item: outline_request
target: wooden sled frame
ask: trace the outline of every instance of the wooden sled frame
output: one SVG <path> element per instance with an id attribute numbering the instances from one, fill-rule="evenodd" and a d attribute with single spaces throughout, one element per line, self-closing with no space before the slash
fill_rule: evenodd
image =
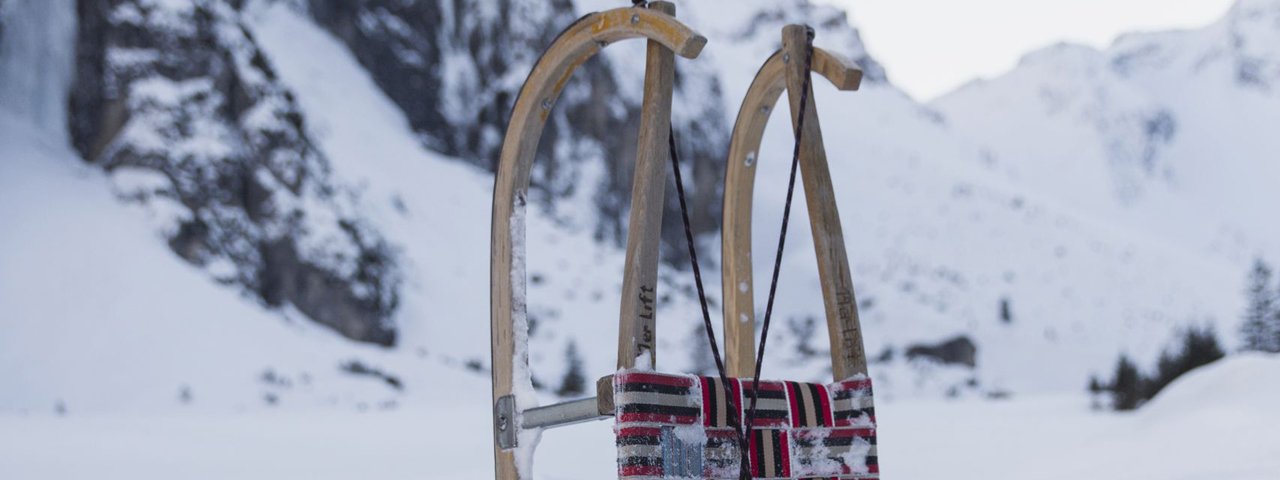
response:
<path id="1" fill-rule="evenodd" d="M 654 1 L 647 8 L 629 7 L 588 14 L 564 30 L 536 63 L 517 97 L 506 133 L 495 180 L 491 236 L 491 338 L 494 421 L 495 474 L 498 480 L 526 479 L 532 472 L 519 471 L 514 454 L 522 432 L 580 422 L 612 414 L 612 395 L 601 394 L 599 403 L 593 398 L 535 408 L 536 399 L 520 392 L 532 391 L 528 368 L 524 246 L 526 197 L 532 163 L 548 114 L 576 67 L 613 42 L 634 38 L 648 39 L 645 82 L 630 213 L 620 317 L 618 368 L 632 368 L 638 358 L 645 358 L 651 368 L 654 361 L 654 317 L 657 268 L 674 72 L 674 55 L 695 59 L 707 40 L 674 18 L 674 4 Z"/>
<path id="2" fill-rule="evenodd" d="M 755 168 L 763 133 L 773 109 L 784 89 L 788 92 L 793 130 L 797 123 L 809 29 L 802 25 L 789 25 L 783 28 L 782 47 L 763 64 L 749 88 L 738 114 L 732 134 L 725 181 L 722 234 L 725 356 L 727 376 L 751 378 L 754 374 L 755 361 L 752 253 L 752 214 Z M 834 380 L 839 381 L 867 371 L 862 335 L 842 231 L 811 85 L 803 125 L 799 162 L 814 241 L 828 327 Z M 862 72 L 847 58 L 814 46 L 810 69 L 830 81 L 838 90 L 849 91 L 859 88 Z"/>

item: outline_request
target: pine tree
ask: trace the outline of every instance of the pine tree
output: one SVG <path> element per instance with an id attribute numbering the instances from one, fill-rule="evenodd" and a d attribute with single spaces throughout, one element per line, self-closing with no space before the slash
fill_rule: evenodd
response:
<path id="1" fill-rule="evenodd" d="M 1181 331 L 1174 346 L 1163 351 L 1158 359 L 1155 371 L 1149 376 L 1143 374 L 1127 356 L 1122 354 L 1118 361 L 1114 375 L 1109 384 L 1105 384 L 1094 377 L 1089 380 L 1089 392 L 1110 391 L 1113 406 L 1115 410 L 1133 410 L 1152 398 L 1179 377 L 1199 367 L 1216 361 L 1224 357 L 1225 353 L 1213 328 L 1208 326 L 1202 328 L 1193 326 Z"/>
<path id="2" fill-rule="evenodd" d="M 1216 333 L 1210 325 L 1203 328 L 1190 327 L 1181 333 L 1181 340 L 1180 351 L 1175 354 L 1167 350 L 1162 354 L 1157 364 L 1157 369 L 1153 377 L 1143 382 L 1143 400 L 1150 399 L 1179 377 L 1199 367 L 1216 361 L 1224 357 L 1225 353 L 1217 337 Z"/>
<path id="3" fill-rule="evenodd" d="M 1202 329 L 1189 328 L 1184 336 L 1183 357 L 1183 367 L 1191 367 L 1186 370 L 1216 361 L 1224 357 L 1225 353 L 1212 326 L 1207 326 Z"/>
<path id="4" fill-rule="evenodd" d="M 1142 377 L 1135 364 L 1128 359 L 1127 355 L 1122 355 L 1118 362 L 1114 378 L 1111 385 L 1113 407 L 1117 410 L 1132 410 L 1138 407 L 1141 402 Z"/>
<path id="5" fill-rule="evenodd" d="M 557 389 L 556 394 L 562 397 L 566 397 L 580 395 L 584 393 L 586 388 L 586 379 L 583 369 L 583 361 L 579 353 L 575 342 L 570 340 L 566 348 L 565 354 L 567 366 L 565 374 L 561 381 L 561 386 Z"/>
<path id="6" fill-rule="evenodd" d="M 1103 393 L 1107 388 L 1099 379 L 1095 374 L 1091 374 L 1088 385 L 1088 392 L 1095 395 Z"/>
<path id="7" fill-rule="evenodd" d="M 1277 305 L 1276 296 L 1271 287 L 1272 269 L 1263 259 L 1259 258 L 1254 263 L 1248 275 L 1246 290 L 1247 304 L 1241 329 L 1244 350 L 1271 352 L 1280 352 L 1280 309 Z"/>
<path id="8" fill-rule="evenodd" d="M 1272 308 L 1272 312 L 1270 324 L 1272 333 L 1272 345 L 1276 347 L 1277 350 L 1280 350 L 1280 281 L 1278 281 L 1273 295 L 1271 304 Z"/>
<path id="9" fill-rule="evenodd" d="M 1090 401 L 1090 409 L 1099 410 L 1103 408 L 1101 400 L 1106 392 L 1108 391 L 1108 386 L 1104 385 L 1102 381 L 1098 378 L 1096 374 L 1091 374 L 1088 385 L 1088 389 Z"/>

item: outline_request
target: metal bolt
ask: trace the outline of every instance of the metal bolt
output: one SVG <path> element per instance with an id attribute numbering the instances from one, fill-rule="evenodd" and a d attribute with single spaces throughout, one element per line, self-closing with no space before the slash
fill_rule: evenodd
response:
<path id="1" fill-rule="evenodd" d="M 638 24 L 640 19 L 638 14 L 633 14 L 630 19 L 631 23 L 634 24 Z"/>
<path id="2" fill-rule="evenodd" d="M 749 167 L 753 165 L 755 161 L 756 157 L 756 152 L 749 152 L 744 160 L 744 164 Z"/>

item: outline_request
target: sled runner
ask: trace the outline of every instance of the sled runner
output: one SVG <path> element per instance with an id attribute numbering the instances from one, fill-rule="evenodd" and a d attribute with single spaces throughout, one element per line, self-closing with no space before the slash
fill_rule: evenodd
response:
<path id="1" fill-rule="evenodd" d="M 730 376 L 751 376 L 755 369 L 753 281 L 751 236 L 754 179 L 762 135 L 775 105 L 784 89 L 788 94 L 793 128 L 798 125 L 804 65 L 807 26 L 791 25 L 783 29 L 783 46 L 763 64 L 749 88 L 738 114 L 731 138 L 725 181 L 722 233 L 722 284 L 723 288 L 726 365 Z M 800 133 L 799 161 L 816 253 L 830 339 L 833 376 L 836 381 L 867 372 L 865 355 L 843 235 L 812 91 L 810 86 L 803 121 L 804 131 Z M 859 88 L 862 73 L 849 59 L 820 48 L 812 47 L 811 70 L 825 78 L 839 90 L 850 91 Z"/>
<path id="2" fill-rule="evenodd" d="M 528 367 L 526 306 L 525 302 L 524 215 L 531 164 L 549 111 L 576 67 L 613 42 L 634 38 L 648 39 L 646 68 L 623 281 L 617 366 L 625 370 L 636 366 L 637 358 L 653 368 L 658 249 L 665 180 L 675 55 L 693 59 L 699 54 L 707 39 L 674 19 L 674 4 L 656 1 L 647 5 L 616 9 L 585 15 L 561 33 L 537 62 L 517 97 L 506 133 L 496 175 L 491 234 L 491 337 L 496 479 L 531 478 L 531 473 L 518 468 L 515 452 L 531 456 L 538 430 L 613 415 L 611 394 L 601 394 L 602 403 L 589 399 L 536 408 Z M 600 383 L 610 390 L 608 382 Z"/>

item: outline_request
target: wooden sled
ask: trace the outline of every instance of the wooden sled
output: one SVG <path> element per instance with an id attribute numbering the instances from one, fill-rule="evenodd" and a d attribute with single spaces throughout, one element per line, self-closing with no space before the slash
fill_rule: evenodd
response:
<path id="1" fill-rule="evenodd" d="M 763 64 L 749 88 L 738 114 L 732 134 L 725 181 L 722 234 L 725 356 L 727 374 L 732 377 L 751 377 L 755 370 L 755 358 L 752 253 L 752 214 L 754 181 L 763 131 L 783 90 L 788 93 L 793 129 L 797 123 L 809 29 L 802 25 L 788 25 L 782 31 L 782 47 Z M 845 245 L 813 94 L 810 88 L 805 109 L 799 164 L 817 257 L 829 335 L 834 380 L 839 381 L 867 372 L 865 353 Z M 851 61 L 833 52 L 813 47 L 811 69 L 832 83 L 839 90 L 849 91 L 858 89 L 863 73 Z"/>
<path id="2" fill-rule="evenodd" d="M 495 182 L 491 237 L 491 333 L 495 466 L 497 480 L 531 479 L 531 472 L 518 468 L 515 454 L 522 441 L 530 443 L 521 453 L 529 456 L 539 430 L 613 415 L 611 391 L 592 398 L 536 408 L 528 367 L 524 245 L 526 197 L 531 165 L 548 113 L 576 67 L 613 42 L 634 38 L 648 39 L 643 99 L 626 250 L 620 318 L 618 368 L 632 368 L 640 358 L 652 368 L 654 360 L 656 281 L 674 73 L 674 55 L 695 59 L 707 40 L 674 18 L 674 4 L 654 1 L 647 7 L 620 8 L 586 15 L 563 31 L 533 67 L 516 100 L 503 144 Z M 611 383 L 602 380 L 601 387 L 609 390 Z"/>

